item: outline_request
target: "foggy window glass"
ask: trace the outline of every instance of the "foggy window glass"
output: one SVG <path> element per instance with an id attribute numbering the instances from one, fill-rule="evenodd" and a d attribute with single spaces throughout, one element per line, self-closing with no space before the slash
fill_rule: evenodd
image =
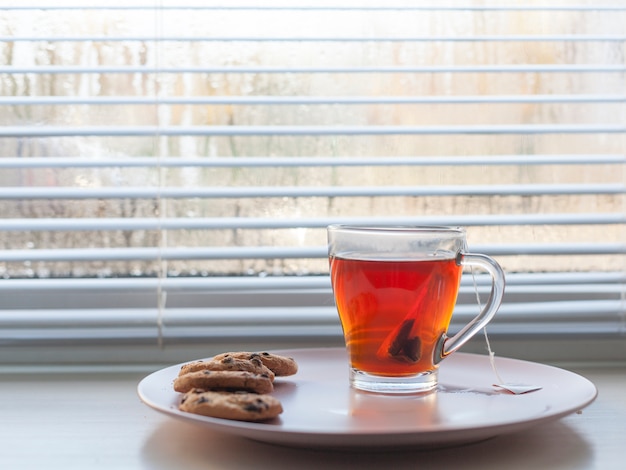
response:
<path id="1" fill-rule="evenodd" d="M 0 275 L 6 278 L 83 278 L 253 276 L 327 274 L 325 226 L 341 221 L 468 226 L 468 242 L 497 258 L 509 273 L 616 271 L 624 270 L 625 27 L 626 15 L 624 1 L 603 2 L 603 8 L 591 9 L 592 2 L 554 2 L 556 9 L 522 1 L 486 9 L 482 1 L 452 1 L 445 7 L 422 7 L 420 2 L 255 2 L 171 1 L 91 2 L 44 2 L 0 2 L 0 253 Z"/>

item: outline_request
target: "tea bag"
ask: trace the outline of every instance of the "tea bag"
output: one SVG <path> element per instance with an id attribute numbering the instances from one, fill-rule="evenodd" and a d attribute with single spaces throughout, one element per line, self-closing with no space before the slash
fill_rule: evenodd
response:
<path id="1" fill-rule="evenodd" d="M 419 337 L 411 335 L 416 319 L 406 319 L 387 339 L 383 344 L 379 350 L 379 355 L 385 355 L 385 353 L 397 359 L 404 360 L 408 362 L 417 362 L 421 355 L 421 341 Z"/>
<path id="2" fill-rule="evenodd" d="M 437 302 L 437 297 L 432 293 L 439 283 L 441 275 L 432 272 L 424 283 L 421 291 L 413 306 L 413 308 L 398 327 L 395 328 L 385 339 L 379 348 L 377 355 L 382 358 L 386 358 L 390 357 L 403 362 L 416 363 L 421 358 L 421 340 L 419 336 L 416 332 L 416 318 L 421 311 L 428 311 L 431 307 L 432 302 Z"/>

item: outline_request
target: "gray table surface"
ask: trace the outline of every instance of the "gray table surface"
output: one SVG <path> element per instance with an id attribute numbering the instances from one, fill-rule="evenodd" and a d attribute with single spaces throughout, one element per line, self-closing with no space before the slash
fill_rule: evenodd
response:
<path id="1" fill-rule="evenodd" d="M 368 453 L 319 451 L 278 447 L 223 434 L 170 418 L 149 408 L 140 401 L 136 392 L 137 383 L 150 372 L 54 372 L 23 373 L 5 372 L 0 375 L 0 469 L 186 469 L 325 469 L 357 467 L 361 469 L 402 468 L 527 469 L 626 469 L 626 367 L 570 368 L 594 382 L 599 391 L 598 399 L 582 412 L 514 434 L 501 436 L 479 443 L 446 449 Z"/>

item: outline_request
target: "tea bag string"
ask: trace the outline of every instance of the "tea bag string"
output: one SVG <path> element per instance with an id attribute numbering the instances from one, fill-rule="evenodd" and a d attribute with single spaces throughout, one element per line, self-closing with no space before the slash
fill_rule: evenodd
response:
<path id="1" fill-rule="evenodd" d="M 495 354 L 492 349 L 488 336 L 486 326 L 483 331 L 489 356 L 490 364 L 499 384 L 504 383 L 497 369 L 495 362 Z M 482 311 L 482 306 L 479 293 L 475 275 L 474 270 L 472 266 L 470 266 L 470 270 L 473 282 L 474 290 L 475 295 L 479 310 L 479 312 Z"/>
<path id="2" fill-rule="evenodd" d="M 504 382 L 497 369 L 495 362 L 495 354 L 492 350 L 488 336 L 486 326 L 483 330 L 489 355 L 490 364 L 497 380 L 493 387 L 505 390 L 516 395 L 518 395 L 536 391 L 541 389 L 541 386 L 518 383 L 508 383 Z M 479 309 L 480 312 L 482 309 L 478 288 L 474 272 L 472 267 L 470 267 L 474 288 Z"/>

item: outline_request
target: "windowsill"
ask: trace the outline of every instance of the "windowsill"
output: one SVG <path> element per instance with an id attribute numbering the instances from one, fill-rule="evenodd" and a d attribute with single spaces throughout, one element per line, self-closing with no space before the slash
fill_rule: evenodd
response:
<path id="1" fill-rule="evenodd" d="M 275 447 L 221 434 L 163 416 L 141 403 L 136 393 L 136 385 L 150 370 L 126 370 L 120 373 L 104 368 L 99 372 L 7 372 L 0 374 L 0 400 L 3 425 L 0 429 L 0 468 L 157 468 L 259 468 L 344 468 L 348 461 L 361 468 L 413 467 L 417 460 L 427 468 L 430 464 L 443 468 L 547 468 L 612 469 L 623 464 L 623 433 L 626 420 L 626 365 L 616 366 L 568 368 L 593 381 L 599 390 L 598 398 L 580 414 L 573 414 L 558 421 L 534 427 L 529 430 L 454 449 L 361 455 L 355 453 L 321 452 Z"/>
<path id="2" fill-rule="evenodd" d="M 161 346 L 154 341 L 137 344 L 113 344 L 105 345 L 93 343 L 58 345 L 0 345 L 0 372 L 71 371 L 97 370 L 112 371 L 155 370 L 165 366 L 211 356 L 227 350 L 275 350 L 301 348 L 340 347 L 345 344 L 338 324 L 332 334 L 306 337 L 295 335 L 272 336 L 262 337 L 254 327 L 250 327 L 251 334 L 238 337 L 231 334 L 220 337 L 219 331 L 203 339 L 177 344 L 165 344 Z M 626 365 L 626 339 L 622 336 L 606 337 L 555 335 L 528 336 L 517 338 L 489 332 L 490 343 L 496 357 L 507 357 L 569 368 L 579 368 L 598 364 L 613 367 Z M 484 335 L 480 333 L 461 348 L 463 352 L 482 354 L 488 353 Z M 257 339 L 253 337 L 255 330 L 261 337 Z"/>

